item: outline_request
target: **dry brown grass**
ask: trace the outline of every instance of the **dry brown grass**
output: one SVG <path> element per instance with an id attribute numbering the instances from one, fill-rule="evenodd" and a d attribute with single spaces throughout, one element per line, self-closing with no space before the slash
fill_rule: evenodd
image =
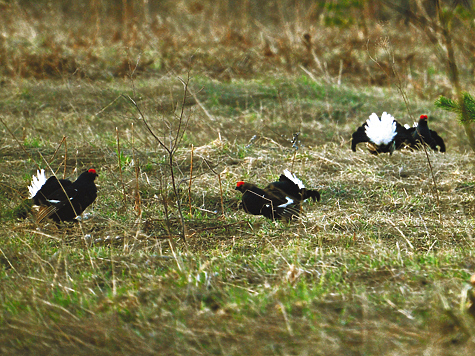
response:
<path id="1" fill-rule="evenodd" d="M 93 1 L 66 5 L 60 0 L 47 3 L 30 4 L 6 3 L 2 5 L 3 32 L 0 43 L 3 79 L 38 78 L 105 80 L 127 77 L 133 68 L 136 75 L 159 77 L 167 73 L 178 73 L 191 68 L 196 72 L 217 80 L 224 81 L 260 76 L 264 73 L 282 72 L 303 74 L 305 70 L 329 83 L 349 82 L 361 85 L 394 85 L 394 79 L 387 75 L 390 71 L 390 61 L 394 60 L 405 84 L 417 95 L 426 99 L 438 94 L 450 94 L 451 87 L 444 73 L 446 64 L 434 55 L 434 49 L 423 33 L 405 23 L 403 18 L 397 18 L 391 10 L 374 2 L 355 3 L 346 10 L 327 4 L 302 3 L 298 5 L 286 0 L 267 2 L 265 10 L 248 1 L 242 3 L 201 1 L 162 2 L 145 6 L 139 1 Z M 471 85 L 469 78 L 474 71 L 469 49 L 473 47 L 473 40 L 464 25 L 455 22 L 453 30 L 463 85 Z M 394 50 L 394 58 L 387 58 L 384 46 L 389 43 Z M 368 57 L 368 53 L 382 61 L 382 70 Z M 325 26 L 325 23 L 337 24 L 343 20 L 339 26 Z"/>
<path id="2" fill-rule="evenodd" d="M 95 205 L 93 217 L 78 227 L 43 226 L 38 230 L 31 221 L 5 220 L 2 252 L 4 302 L 2 351 L 10 353 L 31 351 L 37 354 L 85 353 L 110 354 L 116 352 L 150 354 L 163 353 L 244 354 L 301 353 L 325 348 L 325 354 L 351 353 L 396 354 L 466 354 L 471 347 L 471 318 L 463 313 L 465 281 L 475 264 L 472 254 L 474 197 L 473 178 L 473 157 L 456 153 L 430 154 L 438 185 L 441 204 L 437 206 L 425 156 L 422 152 L 397 152 L 392 156 L 374 156 L 364 151 L 353 153 L 334 144 L 307 149 L 296 155 L 276 144 L 254 147 L 247 157 L 240 158 L 232 145 L 215 142 L 195 151 L 223 168 L 226 214 L 224 220 L 197 208 L 219 212 L 220 206 L 216 176 L 196 159 L 192 201 L 195 215 L 186 217 L 188 247 L 180 246 L 181 269 L 169 250 L 159 201 L 153 196 L 160 185 L 161 173 L 155 169 L 141 175 L 144 219 L 141 226 L 135 225 L 131 190 L 128 205 L 121 210 L 122 193 L 117 178 L 118 168 L 114 158 L 103 157 L 98 201 Z M 293 163 L 293 170 L 310 186 L 322 189 L 322 203 L 305 205 L 306 217 L 293 225 L 273 224 L 258 217 L 251 217 L 236 209 L 239 196 L 231 190 L 237 180 L 245 177 L 263 185 Z M 189 151 L 177 154 L 177 161 L 185 173 Z M 124 169 L 124 181 L 129 182 L 133 176 L 132 169 Z M 177 219 L 172 228 L 180 231 Z"/>

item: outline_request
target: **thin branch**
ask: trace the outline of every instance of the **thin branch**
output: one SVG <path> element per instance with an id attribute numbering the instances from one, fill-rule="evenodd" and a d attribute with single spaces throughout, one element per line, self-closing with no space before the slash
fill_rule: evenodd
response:
<path id="1" fill-rule="evenodd" d="M 127 200 L 125 184 L 124 185 L 122 169 L 121 154 L 120 146 L 119 131 L 117 127 L 116 128 L 116 135 L 117 149 L 118 163 L 120 178 L 121 183 L 123 191 L 124 209 L 126 206 Z"/>
<path id="2" fill-rule="evenodd" d="M 191 189 L 193 177 L 193 161 L 194 147 L 192 144 L 191 148 L 190 159 L 190 175 L 188 191 L 189 205 L 189 213 L 191 217 L 192 215 L 192 208 L 191 193 Z"/>
<path id="3" fill-rule="evenodd" d="M 64 141 L 65 143 L 66 137 L 67 136 L 63 136 L 62 140 L 61 141 L 53 154 L 53 155 L 50 160 L 49 162 L 52 162 L 56 156 L 57 153 L 61 147 L 63 143 Z"/>
<path id="4" fill-rule="evenodd" d="M 167 153 L 170 173 L 173 191 L 176 201 L 178 213 L 180 217 L 181 225 L 182 229 L 181 234 L 182 239 L 186 244 L 186 227 L 181 207 L 181 201 L 176 184 L 174 156 L 179 144 L 180 143 L 187 128 L 190 119 L 189 117 L 185 119 L 185 106 L 188 92 L 189 92 L 188 88 L 190 77 L 189 71 L 186 80 L 179 78 L 184 87 L 183 97 L 181 109 L 179 116 L 177 116 L 178 122 L 178 126 L 175 130 L 175 135 L 172 134 L 172 125 L 168 126 L 170 130 L 169 141 L 170 146 L 168 147 L 163 140 L 158 137 L 152 129 L 136 101 L 128 95 L 123 95 L 123 97 L 129 101 L 136 109 L 139 114 L 141 122 L 142 121 L 146 129 L 158 143 L 160 147 L 164 148 Z M 133 81 L 132 76 L 131 79 Z"/>

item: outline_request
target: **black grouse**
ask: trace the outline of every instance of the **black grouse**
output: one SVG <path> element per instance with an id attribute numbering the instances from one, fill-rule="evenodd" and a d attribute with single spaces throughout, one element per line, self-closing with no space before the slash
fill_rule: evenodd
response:
<path id="1" fill-rule="evenodd" d="M 55 177 L 50 177 L 47 181 L 43 170 L 37 172 L 37 177 L 33 176 L 32 182 L 29 188 L 30 193 L 30 197 L 35 205 L 39 206 L 39 211 L 37 217 L 38 223 L 50 216 L 55 222 L 66 221 L 74 221 L 89 205 L 93 203 L 97 196 L 97 188 L 94 181 L 98 175 L 95 170 L 91 168 L 80 175 L 74 183 L 68 180 L 59 180 Z"/>
<path id="2" fill-rule="evenodd" d="M 263 189 L 258 188 L 257 186 L 251 183 L 246 183 L 242 181 L 238 182 L 235 189 L 243 192 L 242 201 L 243 209 L 248 213 L 255 215 L 262 215 L 272 220 L 290 220 L 299 216 L 301 202 L 311 197 L 315 201 L 320 201 L 320 193 L 316 190 L 308 190 L 296 176 L 286 169 L 277 182 L 270 183 Z"/>
<path id="3" fill-rule="evenodd" d="M 422 143 L 426 144 L 435 151 L 446 152 L 446 149 L 444 141 L 434 130 L 430 130 L 428 126 L 428 115 L 421 115 L 418 123 L 414 123 L 414 127 L 405 126 L 411 138 L 410 142 L 408 142 L 408 146 L 413 149 L 418 149 Z"/>
<path id="4" fill-rule="evenodd" d="M 369 117 L 369 119 L 352 134 L 352 150 L 356 152 L 356 147 L 358 143 L 365 142 L 367 143 L 368 149 L 372 154 L 387 153 L 392 154 L 394 150 L 402 148 L 407 140 L 407 129 L 396 121 L 393 116 L 384 111 L 380 119 L 374 112 Z"/>

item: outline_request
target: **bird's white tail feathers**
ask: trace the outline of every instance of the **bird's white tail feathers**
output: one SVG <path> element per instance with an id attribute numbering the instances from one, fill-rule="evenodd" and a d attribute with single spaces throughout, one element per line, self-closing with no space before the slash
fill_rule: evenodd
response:
<path id="1" fill-rule="evenodd" d="M 293 182 L 301 189 L 305 188 L 305 187 L 302 181 L 293 174 L 287 169 L 285 169 L 283 173 L 284 173 L 285 176 Z"/>
<path id="2" fill-rule="evenodd" d="M 384 111 L 380 119 L 374 112 L 370 115 L 368 120 L 366 121 L 367 125 L 365 130 L 368 137 L 374 144 L 378 145 L 385 144 L 389 144 L 393 139 L 396 135 L 396 124 L 395 120 L 393 116 L 385 112 Z"/>
<path id="3" fill-rule="evenodd" d="M 37 174 L 32 176 L 32 180 L 30 185 L 28 188 L 30 194 L 29 199 L 33 198 L 45 183 L 46 181 L 45 171 L 46 170 L 42 169 L 41 170 L 37 170 Z"/>

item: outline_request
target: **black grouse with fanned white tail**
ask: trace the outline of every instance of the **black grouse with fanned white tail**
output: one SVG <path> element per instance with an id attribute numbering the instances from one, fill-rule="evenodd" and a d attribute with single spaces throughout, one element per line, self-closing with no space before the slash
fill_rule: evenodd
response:
<path id="1" fill-rule="evenodd" d="M 238 182 L 235 189 L 243 192 L 242 201 L 242 207 L 248 213 L 255 215 L 261 215 L 273 220 L 290 220 L 299 216 L 301 207 L 301 202 L 310 198 L 316 201 L 320 201 L 320 193 L 316 190 L 312 190 L 306 189 L 301 180 L 296 177 L 296 176 L 286 169 L 283 174 L 279 177 L 279 181 L 273 182 L 269 184 L 263 189 L 262 189 L 251 183 L 246 183 L 242 181 Z"/>
<path id="2" fill-rule="evenodd" d="M 30 197 L 38 208 L 37 221 L 39 222 L 47 218 L 52 218 L 55 222 L 66 221 L 74 221 L 77 216 L 81 215 L 86 208 L 94 202 L 97 196 L 97 188 L 93 180 L 98 176 L 95 169 L 90 169 L 81 174 L 75 182 L 60 179 L 59 181 L 55 176 L 51 176 L 47 181 L 43 170 L 37 172 L 37 177 L 33 176 L 32 182 L 29 188 L 30 193 Z"/>
<path id="3" fill-rule="evenodd" d="M 421 147 L 422 144 L 426 144 L 435 151 L 446 152 L 446 149 L 444 141 L 437 133 L 436 131 L 429 129 L 428 124 L 428 115 L 421 115 L 419 121 L 411 128 L 407 126 L 406 128 L 410 137 L 410 142 L 408 142 L 407 146 L 413 149 L 417 149 Z"/>
<path id="4" fill-rule="evenodd" d="M 374 112 L 370 115 L 368 120 L 355 131 L 352 135 L 352 150 L 356 152 L 356 147 L 358 143 L 366 142 L 369 151 L 374 154 L 384 153 L 388 153 L 392 154 L 395 150 L 402 148 L 408 139 L 408 133 L 406 128 L 398 123 L 394 118 L 394 117 L 386 112 L 383 112 L 380 119 Z"/>

